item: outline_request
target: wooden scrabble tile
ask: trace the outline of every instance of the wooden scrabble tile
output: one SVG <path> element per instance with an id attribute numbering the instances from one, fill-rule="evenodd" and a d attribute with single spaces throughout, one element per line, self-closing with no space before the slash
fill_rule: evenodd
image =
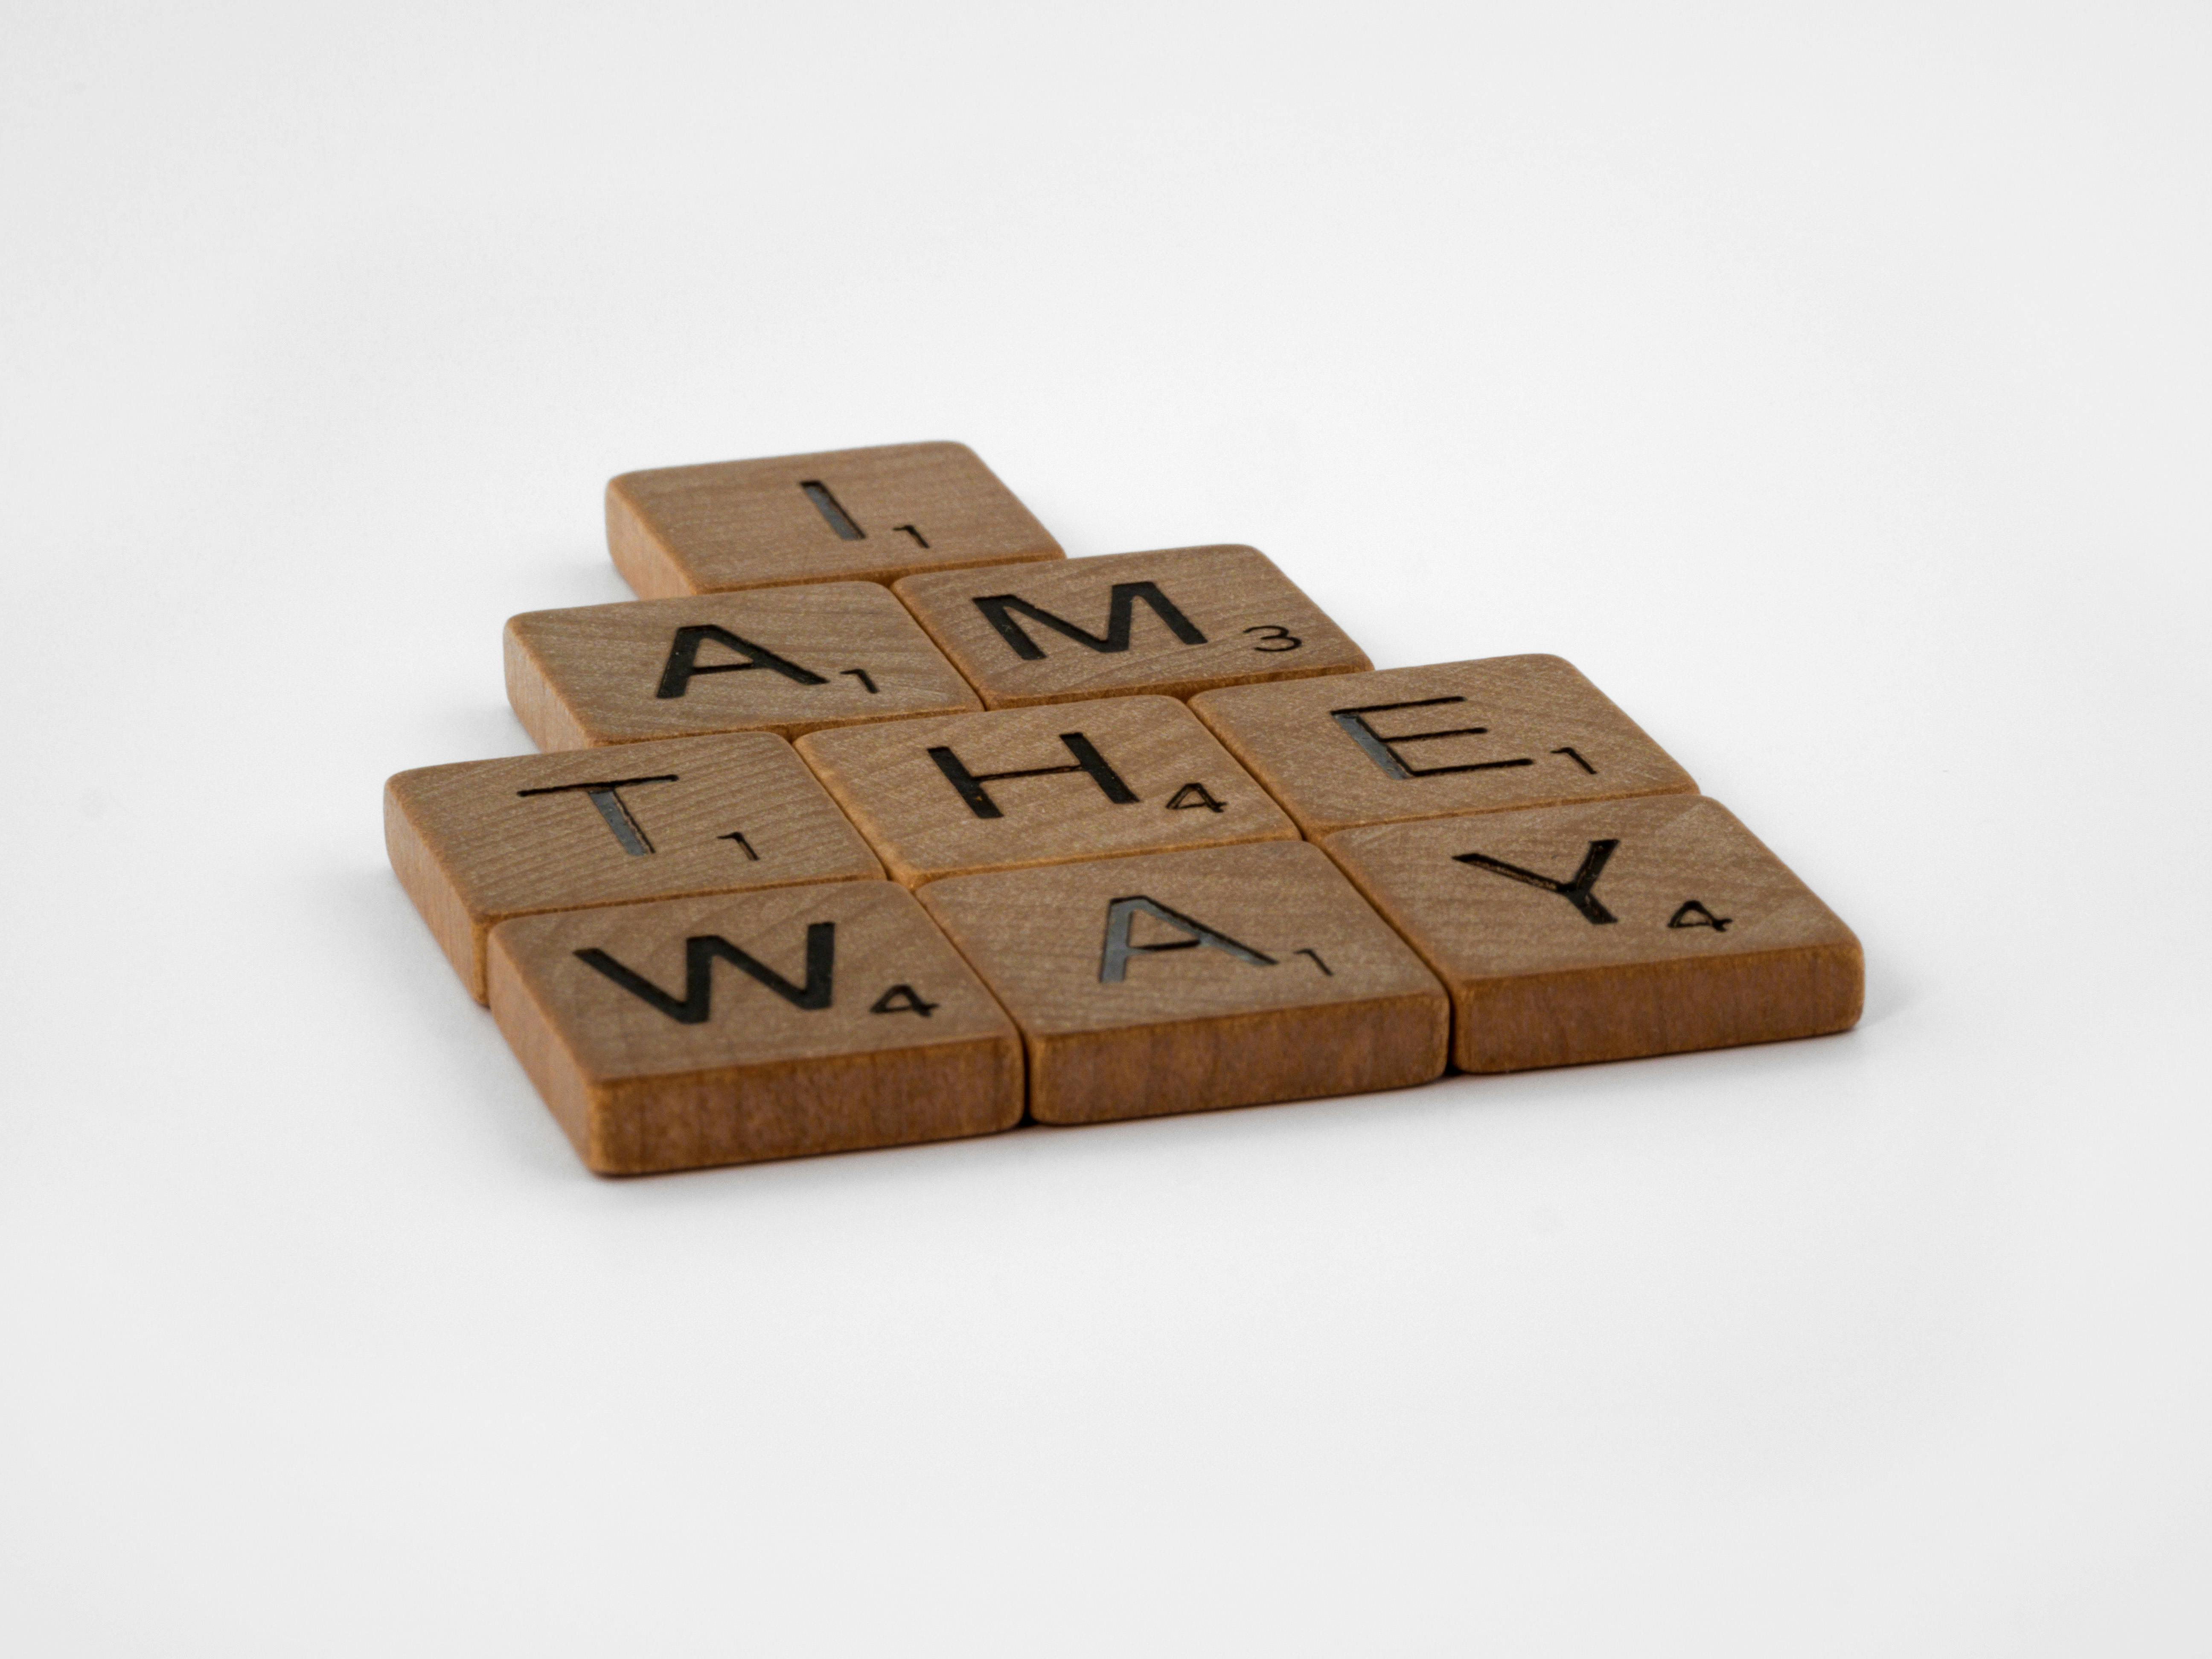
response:
<path id="1" fill-rule="evenodd" d="M 1079 1123 L 1400 1087 L 1435 1079 L 1446 1065 L 1448 1000 L 1433 975 L 1314 846 L 1272 842 L 1146 855 L 949 879 L 922 887 L 919 896 L 1020 1025 L 1029 1060 L 1030 1115 L 1043 1123 Z"/>
<path id="2" fill-rule="evenodd" d="M 1023 1114 L 1023 1062 L 1015 1028 L 973 972 L 906 890 L 879 881 L 819 885 L 532 916 L 503 923 L 491 933 L 489 980 L 491 1011 L 523 1066 L 587 1165 L 604 1174 L 634 1174 L 976 1135 L 1013 1127 Z"/>
<path id="3" fill-rule="evenodd" d="M 856 579 L 887 583 L 915 572 L 1060 559 L 1063 551 L 1033 515 L 964 444 L 929 442 L 635 471 L 611 479 L 605 497 L 610 547 L 616 566 L 641 598 L 654 599 L 696 592 Z"/>
<path id="4" fill-rule="evenodd" d="M 911 886 L 942 876 L 1167 849 L 1297 837 L 1294 825 L 1180 702 L 1164 697 L 1133 696 L 819 732 L 799 739 L 799 750 L 873 846 L 895 878 Z"/>
<path id="5" fill-rule="evenodd" d="M 538 611 L 511 617 L 504 635 L 507 694 L 520 720 L 544 749 L 565 750 L 711 732 L 765 730 L 789 738 L 826 726 L 976 709 L 977 698 L 887 588 L 871 583 L 842 583 Z"/>
<path id="6" fill-rule="evenodd" d="M 527 914 L 799 884 L 882 877 L 879 862 L 785 740 L 763 732 L 635 744 L 615 754 L 581 752 L 459 763 L 400 772 L 386 783 L 386 841 L 393 868 L 473 996 L 486 1000 L 485 937 L 497 922 Z"/>
<path id="7" fill-rule="evenodd" d="M 1352 829 L 1328 837 L 1324 848 L 1446 982 L 1455 1004 L 1455 1062 L 1467 1071 L 1498 1072 L 1735 1045 L 1842 1031 L 1857 1022 L 1863 1001 L 1863 952 L 1853 933 L 1722 805 L 1703 797 L 1668 795 Z"/>
<path id="8" fill-rule="evenodd" d="M 1695 792 L 1692 777 L 1572 665 L 1555 656 L 1535 653 L 1207 692 L 1190 706 L 1312 837 L 1355 825 L 1615 797 Z"/>
<path id="9" fill-rule="evenodd" d="M 1370 661 L 1265 555 L 1249 546 L 1185 548 L 1072 560 L 1022 568 L 941 572 L 904 578 L 894 590 L 991 708 L 1011 708 L 1141 691 L 1183 697 L 1212 688 L 1368 670 Z"/>

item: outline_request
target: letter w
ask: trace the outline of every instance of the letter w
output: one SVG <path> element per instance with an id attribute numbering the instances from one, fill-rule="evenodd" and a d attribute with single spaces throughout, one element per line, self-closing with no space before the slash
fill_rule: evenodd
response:
<path id="1" fill-rule="evenodd" d="M 1206 637 L 1151 580 L 1115 584 L 1111 587 L 1107 634 L 1102 638 L 1012 593 L 975 598 L 973 602 L 1017 656 L 1025 660 L 1042 660 L 1047 653 L 1030 636 L 1012 613 L 1018 612 L 1094 651 L 1103 653 L 1127 652 L 1130 647 L 1134 604 L 1141 599 L 1178 640 L 1186 645 L 1206 644 Z"/>
<path id="2" fill-rule="evenodd" d="M 716 958 L 725 959 L 799 1009 L 820 1010 L 832 1005 L 836 923 L 826 921 L 809 925 L 805 949 L 805 983 L 796 986 L 773 969 L 717 934 L 687 938 L 685 994 L 680 1000 L 597 947 L 577 951 L 574 955 L 590 967 L 681 1024 L 704 1024 L 710 1016 L 713 966 Z"/>

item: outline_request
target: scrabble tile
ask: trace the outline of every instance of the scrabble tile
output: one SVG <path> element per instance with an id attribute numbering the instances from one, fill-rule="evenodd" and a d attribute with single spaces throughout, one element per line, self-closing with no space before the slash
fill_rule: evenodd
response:
<path id="1" fill-rule="evenodd" d="M 1704 797 L 1659 796 L 1365 827 L 1329 836 L 1322 846 L 1444 981 L 1455 1003 L 1455 1063 L 1467 1071 L 1500 1072 L 1758 1042 L 1842 1031 L 1857 1022 L 1863 1001 L 1862 948 L 1850 930 L 1723 805 Z"/>
<path id="2" fill-rule="evenodd" d="M 1446 1065 L 1449 1003 L 1436 979 L 1316 848 L 1303 842 L 1272 842 L 1137 856 L 943 880 L 921 888 L 919 896 L 1020 1025 L 1029 1063 L 1030 1114 L 1042 1123 L 1082 1123 L 1400 1087 L 1436 1078 Z"/>
<path id="3" fill-rule="evenodd" d="M 396 774 L 385 786 L 386 841 L 393 868 L 473 996 L 486 1000 L 484 939 L 497 922 L 527 914 L 799 884 L 882 878 L 880 863 L 785 740 L 766 733 L 746 733 L 639 744 L 618 752 L 528 756 L 428 767 Z"/>
<path id="4" fill-rule="evenodd" d="M 1357 825 L 1607 798 L 1695 792 L 1691 776 L 1574 667 L 1554 655 L 1522 655 L 1390 670 L 1315 681 L 1281 683 L 1207 692 L 1190 706 L 1312 837 Z"/>
<path id="5" fill-rule="evenodd" d="M 815 732 L 799 740 L 799 751 L 883 859 L 893 878 L 909 885 L 952 874 L 1065 862 L 1170 848 L 1297 838 L 1295 825 L 1182 704 L 1166 697 L 1130 696 Z"/>
<path id="6" fill-rule="evenodd" d="M 978 978 L 906 890 L 879 881 L 808 886 L 532 916 L 503 923 L 491 933 L 489 983 L 492 1014 L 540 1093 L 590 1168 L 605 1174 L 635 1174 L 969 1136 L 1011 1127 L 1023 1116 L 1023 1065 L 1016 1030 Z"/>
<path id="7" fill-rule="evenodd" d="M 958 570 L 907 577 L 893 589 L 991 708 L 1011 708 L 1138 692 L 1185 697 L 1212 688 L 1368 670 L 1366 655 L 1264 555 L 1249 546 L 1186 548 L 1085 558 L 1016 569 Z"/>
<path id="8" fill-rule="evenodd" d="M 711 732 L 764 729 L 788 738 L 826 726 L 976 709 L 976 696 L 887 589 L 872 583 L 845 583 L 554 610 L 514 616 L 505 629 L 506 678 L 510 701 L 526 730 L 546 750 L 565 750 Z"/>
<path id="9" fill-rule="evenodd" d="M 1061 549 L 1017 497 L 963 443 L 929 442 L 635 471 L 611 479 L 606 498 L 609 543 L 617 569 L 642 598 L 857 579 L 887 583 L 915 572 L 1060 559 Z"/>

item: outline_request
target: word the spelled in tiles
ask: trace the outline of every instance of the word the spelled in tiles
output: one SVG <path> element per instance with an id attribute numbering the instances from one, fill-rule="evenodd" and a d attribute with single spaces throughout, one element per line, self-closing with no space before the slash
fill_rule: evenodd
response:
<path id="1" fill-rule="evenodd" d="M 893 878 L 909 885 L 950 875 L 1173 848 L 1298 838 L 1293 823 L 1182 703 L 1162 696 L 1130 696 L 824 731 L 800 738 L 799 750 L 878 853 Z"/>
<path id="2" fill-rule="evenodd" d="M 385 786 L 386 840 L 393 869 L 474 997 L 486 1000 L 485 937 L 498 922 L 529 914 L 798 884 L 882 878 L 879 861 L 784 739 L 762 732 L 636 744 L 617 750 L 541 755 L 434 766 L 397 774 Z"/>
<path id="3" fill-rule="evenodd" d="M 975 974 L 903 888 L 874 880 L 536 915 L 503 923 L 490 934 L 489 1004 L 502 1032 L 586 1164 L 603 1173 L 638 1173 L 947 1139 L 1007 1129 L 1024 1115 L 1023 1061 L 1017 1030 Z"/>
<path id="4" fill-rule="evenodd" d="M 1311 837 L 1362 824 L 1623 796 L 1696 792 L 1690 775 L 1571 665 L 1553 655 L 1524 655 L 1231 689 L 1194 697 L 1191 707 Z"/>
<path id="5" fill-rule="evenodd" d="M 1141 691 L 1183 697 L 1212 688 L 1368 670 L 1370 661 L 1334 623 L 1256 549 L 1230 544 L 1109 556 L 1012 569 L 959 570 L 905 578 L 894 590 L 991 708 L 1003 708 Z"/>
<path id="6" fill-rule="evenodd" d="M 978 708 L 975 694 L 888 589 L 872 582 L 836 583 L 529 612 L 509 619 L 505 630 L 506 678 L 510 702 L 526 728 L 543 749 L 562 750 L 708 732 L 763 730 L 790 738 L 825 727 Z"/>
<path id="7" fill-rule="evenodd" d="M 1445 1066 L 1449 1011 L 1443 990 L 1413 950 L 1380 919 L 1318 848 L 1303 842 L 1268 842 L 1079 863 L 931 882 L 919 896 L 1019 1025 L 1028 1056 L 1030 1113 L 1039 1122 L 1073 1124 L 1400 1087 L 1433 1079 Z"/>
<path id="8" fill-rule="evenodd" d="M 616 568 L 642 598 L 853 579 L 887 583 L 918 572 L 1061 559 L 1061 549 L 1019 501 L 964 444 L 937 441 L 628 472 L 611 481 L 606 495 L 607 536 Z"/>
<path id="9" fill-rule="evenodd" d="M 1704 797 L 1664 796 L 1365 827 L 1331 835 L 1322 845 L 1445 982 L 1455 1001 L 1455 1063 L 1468 1072 L 1506 1072 L 1839 1032 L 1858 1020 L 1864 972 L 1860 944 L 1839 919 L 1721 804 Z"/>

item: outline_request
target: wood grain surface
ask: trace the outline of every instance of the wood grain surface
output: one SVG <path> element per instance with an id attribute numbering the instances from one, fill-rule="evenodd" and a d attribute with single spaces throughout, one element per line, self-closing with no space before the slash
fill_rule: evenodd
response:
<path id="1" fill-rule="evenodd" d="M 1841 1031 L 1857 1022 L 1863 1004 L 1863 957 L 1852 932 L 1717 801 L 1671 795 L 1354 829 L 1329 836 L 1322 845 L 1443 980 L 1454 1000 L 1454 1061 L 1466 1071 L 1499 1072 L 1751 1043 Z"/>
<path id="2" fill-rule="evenodd" d="M 1061 549 L 1024 505 L 964 444 L 927 442 L 634 471 L 611 479 L 605 495 L 609 547 L 618 570 L 642 598 L 853 579 L 887 583 L 916 572 L 1060 559 Z"/>
<path id="3" fill-rule="evenodd" d="M 427 767 L 396 774 L 385 786 L 386 842 L 393 869 L 473 996 L 486 1001 L 485 937 L 495 924 L 521 915 L 790 884 L 882 877 L 880 863 L 785 740 L 760 732 L 641 743 L 620 750 L 531 756 Z"/>
<path id="4" fill-rule="evenodd" d="M 490 936 L 491 1011 L 521 1063 L 588 1166 L 604 1174 L 634 1174 L 969 1136 L 1012 1127 L 1023 1115 L 1023 1060 L 1015 1028 L 978 978 L 906 890 L 881 881 L 820 885 L 527 917 L 501 924 Z"/>
<path id="5" fill-rule="evenodd" d="M 991 708 L 1001 708 L 1140 692 L 1184 697 L 1211 688 L 1368 670 L 1366 655 L 1264 555 L 1251 547 L 1222 544 L 1069 560 L 1016 570 L 962 570 L 905 577 L 894 590 Z"/>
<path id="6" fill-rule="evenodd" d="M 896 877 L 909 885 L 943 876 L 1179 848 L 1297 838 L 1296 827 L 1180 702 L 1158 696 L 1132 696 L 818 732 L 799 739 L 799 750 Z"/>
<path id="7" fill-rule="evenodd" d="M 1691 776 L 1572 665 L 1555 656 L 1536 654 L 1488 659 L 1207 692 L 1189 705 L 1312 837 L 1355 825 L 1624 796 L 1695 792 Z"/>
<path id="8" fill-rule="evenodd" d="M 921 898 L 1019 1024 L 1029 1060 L 1030 1115 L 1042 1123 L 1082 1123 L 1400 1087 L 1437 1077 L 1445 1066 L 1449 1011 L 1438 981 L 1317 848 L 1299 842 L 1152 854 L 938 881 L 920 890 Z"/>
<path id="9" fill-rule="evenodd" d="M 871 582 L 848 582 L 528 612 L 509 619 L 503 635 L 507 693 L 520 720 L 543 749 L 567 750 L 710 732 L 763 729 L 790 738 L 822 727 L 979 708 L 978 698 L 887 588 Z"/>

